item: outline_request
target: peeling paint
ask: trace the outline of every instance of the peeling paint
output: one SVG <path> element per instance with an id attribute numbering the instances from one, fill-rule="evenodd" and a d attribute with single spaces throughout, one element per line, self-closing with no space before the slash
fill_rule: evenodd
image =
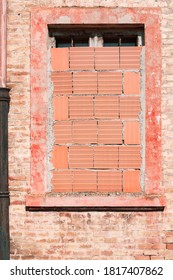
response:
<path id="1" fill-rule="evenodd" d="M 31 171 L 32 193 L 38 193 L 44 195 L 47 188 L 47 153 L 48 149 L 51 150 L 47 143 L 47 127 L 48 123 L 44 121 L 48 115 L 48 99 L 47 90 L 48 85 L 47 42 L 47 30 L 46 25 L 51 24 L 69 23 L 74 24 L 84 24 L 88 23 L 97 24 L 103 23 L 112 24 L 116 24 L 124 22 L 129 23 L 138 23 L 145 24 L 146 45 L 145 50 L 145 69 L 146 77 L 145 81 L 146 95 L 146 115 L 145 136 L 144 134 L 146 146 L 145 149 L 145 190 L 143 200 L 139 200 L 139 205 L 144 203 L 146 194 L 151 195 L 162 193 L 161 176 L 161 141 L 157 141 L 160 137 L 161 125 L 159 117 L 161 110 L 160 106 L 161 92 L 159 82 L 161 79 L 161 47 L 160 23 L 159 19 L 160 9 L 148 8 L 141 9 L 139 8 L 133 8 L 129 9 L 123 8 L 91 8 L 76 8 L 65 8 L 43 9 L 32 11 L 31 22 L 31 78 L 32 82 L 31 87 L 31 132 L 31 148 L 32 154 Z M 124 196 L 119 198 L 124 204 L 130 203 Z M 61 202 L 56 197 L 51 204 L 56 205 Z M 42 132 L 43 143 L 39 140 L 40 128 Z M 81 201 L 87 206 L 88 197 Z M 155 44 L 155 39 L 152 34 L 157 34 L 157 44 Z M 37 105 L 39 110 L 40 116 L 36 114 Z M 42 37 L 36 33 L 41 29 Z M 34 90 L 41 84 L 40 90 Z M 134 196 L 130 196 L 132 204 Z M 49 198 L 47 198 L 47 204 L 49 204 Z M 115 204 L 119 202 L 115 199 Z M 73 203 L 78 203 L 75 199 Z M 136 197 L 135 204 L 138 201 Z M 40 44 L 42 47 L 40 50 Z"/>

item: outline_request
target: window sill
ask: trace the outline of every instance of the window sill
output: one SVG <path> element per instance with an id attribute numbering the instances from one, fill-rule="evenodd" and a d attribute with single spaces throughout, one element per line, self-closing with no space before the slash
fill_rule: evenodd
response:
<path id="1" fill-rule="evenodd" d="M 40 209 L 52 211 L 59 210 L 63 210 L 86 211 L 90 210 L 95 211 L 101 211 L 101 209 L 111 211 L 154 211 L 163 211 L 165 204 L 165 198 L 162 194 L 161 196 L 156 195 L 150 196 L 152 195 L 143 195 L 129 194 L 114 196 L 94 196 L 96 195 L 90 196 L 63 196 L 48 194 L 44 195 L 28 195 L 26 198 L 26 206 L 27 210 L 34 211 L 35 208 L 37 211 Z"/>

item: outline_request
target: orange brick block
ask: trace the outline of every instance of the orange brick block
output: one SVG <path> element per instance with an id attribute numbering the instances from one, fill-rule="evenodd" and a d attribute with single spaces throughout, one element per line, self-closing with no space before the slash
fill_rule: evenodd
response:
<path id="1" fill-rule="evenodd" d="M 118 147 L 106 146 L 96 146 L 98 147 L 94 147 L 94 168 L 103 169 L 118 168 Z"/>
<path id="2" fill-rule="evenodd" d="M 72 183 L 73 175 L 72 171 L 68 170 L 64 171 L 55 171 L 53 172 L 52 183 L 53 186 L 52 191 L 55 192 L 72 192 Z"/>
<path id="3" fill-rule="evenodd" d="M 71 146 L 69 149 L 69 167 L 72 168 L 93 168 L 93 149 L 92 147 L 84 146 Z"/>
<path id="4" fill-rule="evenodd" d="M 89 72 L 85 71 L 87 72 L 78 72 L 73 74 L 73 93 L 76 94 L 97 94 L 97 73 L 95 72 Z"/>
<path id="5" fill-rule="evenodd" d="M 57 96 L 53 98 L 54 115 L 54 120 L 67 120 L 68 118 L 68 97 L 64 96 Z"/>
<path id="6" fill-rule="evenodd" d="M 85 171 L 74 171 L 73 186 L 73 192 L 96 192 L 97 190 L 97 172 L 95 171 L 89 171 L 83 170 Z"/>
<path id="7" fill-rule="evenodd" d="M 123 119 L 138 119 L 141 110 L 140 105 L 140 98 L 135 96 L 121 96 L 120 99 L 120 118 Z"/>
<path id="8" fill-rule="evenodd" d="M 54 94 L 57 95 L 68 95 L 72 94 L 72 73 L 68 72 L 53 72 L 52 76 L 52 80 L 54 89 Z"/>
<path id="9" fill-rule="evenodd" d="M 117 96 L 96 96 L 94 100 L 95 108 L 95 118 L 101 119 L 99 118 L 110 119 L 115 119 L 119 118 L 119 97 Z"/>
<path id="10" fill-rule="evenodd" d="M 73 47 L 71 48 L 70 49 L 70 69 L 73 70 L 94 70 L 94 48 L 90 47 Z"/>
<path id="11" fill-rule="evenodd" d="M 98 143 L 101 144 L 122 144 L 122 122 L 120 121 L 98 121 Z"/>
<path id="12" fill-rule="evenodd" d="M 96 48 L 95 49 L 95 69 L 98 70 L 114 70 L 119 69 L 119 47 L 98 47 Z"/>
<path id="13" fill-rule="evenodd" d="M 98 171 L 98 191 L 101 192 L 122 192 L 122 172 L 116 171 Z"/>
<path id="14" fill-rule="evenodd" d="M 124 94 L 140 94 L 140 73 L 138 72 L 125 72 L 124 75 Z"/>
<path id="15" fill-rule="evenodd" d="M 93 97 L 91 96 L 71 96 L 70 99 L 70 119 L 78 119 L 93 118 Z"/>
<path id="16" fill-rule="evenodd" d="M 98 72 L 98 94 L 122 94 L 122 73 L 108 72 Z"/>
<path id="17" fill-rule="evenodd" d="M 64 146 L 54 146 L 54 148 L 52 154 L 52 162 L 55 169 L 67 169 L 68 167 L 68 148 Z"/>
<path id="18" fill-rule="evenodd" d="M 61 71 L 68 70 L 69 68 L 69 49 L 67 48 L 51 48 L 51 61 L 52 69 L 55 71 Z"/>
<path id="19" fill-rule="evenodd" d="M 141 147 L 139 146 L 120 146 L 119 149 L 119 167 L 122 168 L 138 168 L 138 170 L 141 166 L 141 154 L 140 156 Z"/>
<path id="20" fill-rule="evenodd" d="M 135 46 L 133 47 L 120 47 L 120 69 L 140 69 L 140 59 L 142 47 L 139 47 Z"/>
<path id="21" fill-rule="evenodd" d="M 140 172 L 139 170 L 135 170 L 133 171 L 123 171 L 123 191 L 126 192 L 132 193 L 136 192 L 140 192 Z"/>
<path id="22" fill-rule="evenodd" d="M 92 121 L 74 121 L 73 124 L 73 142 L 75 143 L 82 144 L 86 144 L 97 143 L 97 123 L 98 122 L 90 120 Z"/>
<path id="23" fill-rule="evenodd" d="M 69 143 L 68 144 L 72 143 L 72 122 L 70 121 L 64 121 L 62 122 L 56 122 L 54 125 L 54 132 L 55 144 L 65 144 Z"/>
<path id="24" fill-rule="evenodd" d="M 124 143 L 127 144 L 140 144 L 140 123 L 136 121 L 126 121 L 128 122 L 124 122 Z"/>

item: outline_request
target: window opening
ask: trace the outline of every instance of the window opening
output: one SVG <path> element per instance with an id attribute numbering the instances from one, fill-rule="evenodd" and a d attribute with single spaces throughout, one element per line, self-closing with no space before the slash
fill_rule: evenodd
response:
<path id="1" fill-rule="evenodd" d="M 116 46 L 141 46 L 145 44 L 144 35 L 144 25 L 136 26 L 136 27 L 129 25 L 124 27 L 120 25 L 113 28 L 107 28 L 99 26 L 97 28 L 93 27 L 73 27 L 69 26 L 58 28 L 50 26 L 49 29 L 49 33 L 50 37 L 54 37 L 56 42 L 56 48 L 67 47 L 83 47 L 90 46 L 94 47 L 99 46 L 111 47 Z"/>

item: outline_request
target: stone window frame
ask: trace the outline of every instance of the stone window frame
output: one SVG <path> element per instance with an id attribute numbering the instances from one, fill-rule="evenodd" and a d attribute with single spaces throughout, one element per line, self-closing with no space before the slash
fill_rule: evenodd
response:
<path id="1" fill-rule="evenodd" d="M 161 152 L 161 45 L 160 16 L 161 12 L 160 8 L 61 8 L 46 9 L 38 8 L 34 8 L 31 12 L 31 189 L 26 198 L 26 205 L 29 209 L 36 207 L 55 207 L 59 208 L 66 207 L 100 207 L 117 208 L 121 207 L 134 208 L 144 208 L 149 209 L 155 207 L 163 210 L 165 202 L 164 193 L 164 189 L 162 185 Z M 47 71 L 48 67 L 48 26 L 55 24 L 90 24 L 91 22 L 96 25 L 103 24 L 143 24 L 145 27 L 145 60 L 146 100 L 146 142 L 145 153 L 146 151 L 145 162 L 145 192 L 139 194 L 123 194 L 116 196 L 108 196 L 104 195 L 100 196 L 65 196 L 54 194 L 47 190 L 47 178 L 48 174 L 47 163 L 47 155 L 48 147 L 47 143 L 48 101 L 47 89 L 49 80 Z"/>

